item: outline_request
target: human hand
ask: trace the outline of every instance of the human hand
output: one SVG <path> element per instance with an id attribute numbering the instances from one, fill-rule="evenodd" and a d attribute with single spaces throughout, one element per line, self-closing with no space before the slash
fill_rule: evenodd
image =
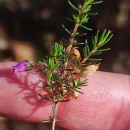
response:
<path id="1" fill-rule="evenodd" d="M 58 107 L 57 118 L 65 120 L 65 121 L 58 124 L 63 127 L 72 130 L 130 130 L 130 76 L 116 74 L 100 72 L 96 72 L 95 74 L 88 78 L 88 86 L 87 86 L 81 90 L 85 93 L 81 95 L 77 100 L 72 100 L 66 103 L 60 103 Z M 48 119 L 48 116 L 51 115 L 51 104 L 45 101 L 38 97 L 36 92 L 36 88 L 41 86 L 38 79 L 42 76 L 33 71 L 13 73 L 11 67 L 17 63 L 11 62 L 7 62 L 3 63 L 0 63 L 0 115 L 3 116 L 15 119 L 32 122 L 40 122 L 45 119 Z"/>

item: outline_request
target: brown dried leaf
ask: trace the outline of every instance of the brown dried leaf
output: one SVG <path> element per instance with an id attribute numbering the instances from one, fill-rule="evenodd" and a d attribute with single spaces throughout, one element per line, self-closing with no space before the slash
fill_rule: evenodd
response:
<path id="1" fill-rule="evenodd" d="M 88 66 L 84 69 L 86 70 L 81 71 L 80 74 L 83 78 L 84 77 L 89 76 L 93 74 L 98 70 L 99 66 L 99 64 L 93 64 Z"/>

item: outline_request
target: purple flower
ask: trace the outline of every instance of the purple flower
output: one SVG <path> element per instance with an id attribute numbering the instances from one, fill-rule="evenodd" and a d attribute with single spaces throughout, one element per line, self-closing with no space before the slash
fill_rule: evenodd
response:
<path id="1" fill-rule="evenodd" d="M 13 72 L 17 72 L 26 71 L 30 69 L 29 65 L 30 67 L 30 62 L 24 61 L 23 61 L 19 63 L 15 66 L 13 66 Z"/>

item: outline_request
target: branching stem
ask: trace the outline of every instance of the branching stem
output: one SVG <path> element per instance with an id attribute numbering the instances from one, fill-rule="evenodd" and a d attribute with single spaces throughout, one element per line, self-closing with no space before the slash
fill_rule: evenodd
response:
<path id="1" fill-rule="evenodd" d="M 70 52 L 75 40 L 76 33 L 78 29 L 78 28 L 80 25 L 80 23 L 75 23 L 72 33 L 71 32 L 70 43 L 68 47 L 67 46 L 67 51 Z M 83 13 L 84 8 L 85 9 L 87 5 L 86 2 L 85 2 L 82 7 L 82 8 L 79 12 L 78 19 L 79 17 L 79 22 L 81 20 Z"/>
<path id="2" fill-rule="evenodd" d="M 95 54 L 95 51 L 100 47 L 98 46 L 93 50 L 82 60 L 80 64 L 82 64 L 88 60 L 92 55 L 94 52 Z"/>

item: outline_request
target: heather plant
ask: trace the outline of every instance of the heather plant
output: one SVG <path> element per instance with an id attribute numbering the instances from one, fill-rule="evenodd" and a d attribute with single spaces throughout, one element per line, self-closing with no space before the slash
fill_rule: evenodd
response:
<path id="1" fill-rule="evenodd" d="M 64 24 L 63 26 L 62 24 L 64 30 L 69 34 L 69 38 L 67 39 L 65 44 L 57 43 L 57 42 L 53 44 L 52 49 L 49 56 L 44 57 L 39 61 L 35 62 L 28 60 L 23 61 L 19 63 L 15 66 L 13 66 L 13 71 L 16 72 L 24 71 L 28 71 L 35 68 L 39 63 L 41 67 L 39 71 L 44 75 L 45 79 L 41 80 L 42 79 L 38 79 L 42 82 L 42 89 L 36 93 L 44 100 L 47 100 L 52 103 L 52 113 L 47 120 L 43 120 L 42 122 L 48 122 L 52 123 L 52 130 L 54 130 L 56 122 L 61 121 L 63 121 L 61 119 L 57 119 L 57 105 L 60 103 L 67 102 L 73 99 L 78 99 L 79 95 L 84 93 L 82 92 L 81 88 L 87 86 L 87 77 L 93 74 L 99 67 L 101 59 L 95 58 L 95 56 L 100 54 L 110 49 L 111 48 L 104 48 L 105 44 L 111 39 L 113 35 L 110 30 L 106 29 L 102 32 L 98 30 L 95 36 L 94 35 L 89 43 L 88 42 L 86 33 L 81 35 L 87 39 L 82 43 L 78 42 L 77 39 L 78 36 L 81 36 L 79 29 L 80 28 L 84 29 L 87 33 L 87 31 L 91 31 L 92 29 L 86 26 L 89 20 L 89 16 L 91 15 L 95 15 L 98 13 L 92 13 L 91 10 L 94 4 L 95 5 L 99 4 L 103 1 L 95 0 L 84 0 L 84 4 L 76 6 L 73 4 L 68 0 L 68 5 L 75 10 L 75 14 L 72 15 L 72 18 L 66 18 L 71 22 L 73 22 L 73 26 L 71 30 L 67 29 Z M 82 48 L 80 52 L 79 47 Z"/>

